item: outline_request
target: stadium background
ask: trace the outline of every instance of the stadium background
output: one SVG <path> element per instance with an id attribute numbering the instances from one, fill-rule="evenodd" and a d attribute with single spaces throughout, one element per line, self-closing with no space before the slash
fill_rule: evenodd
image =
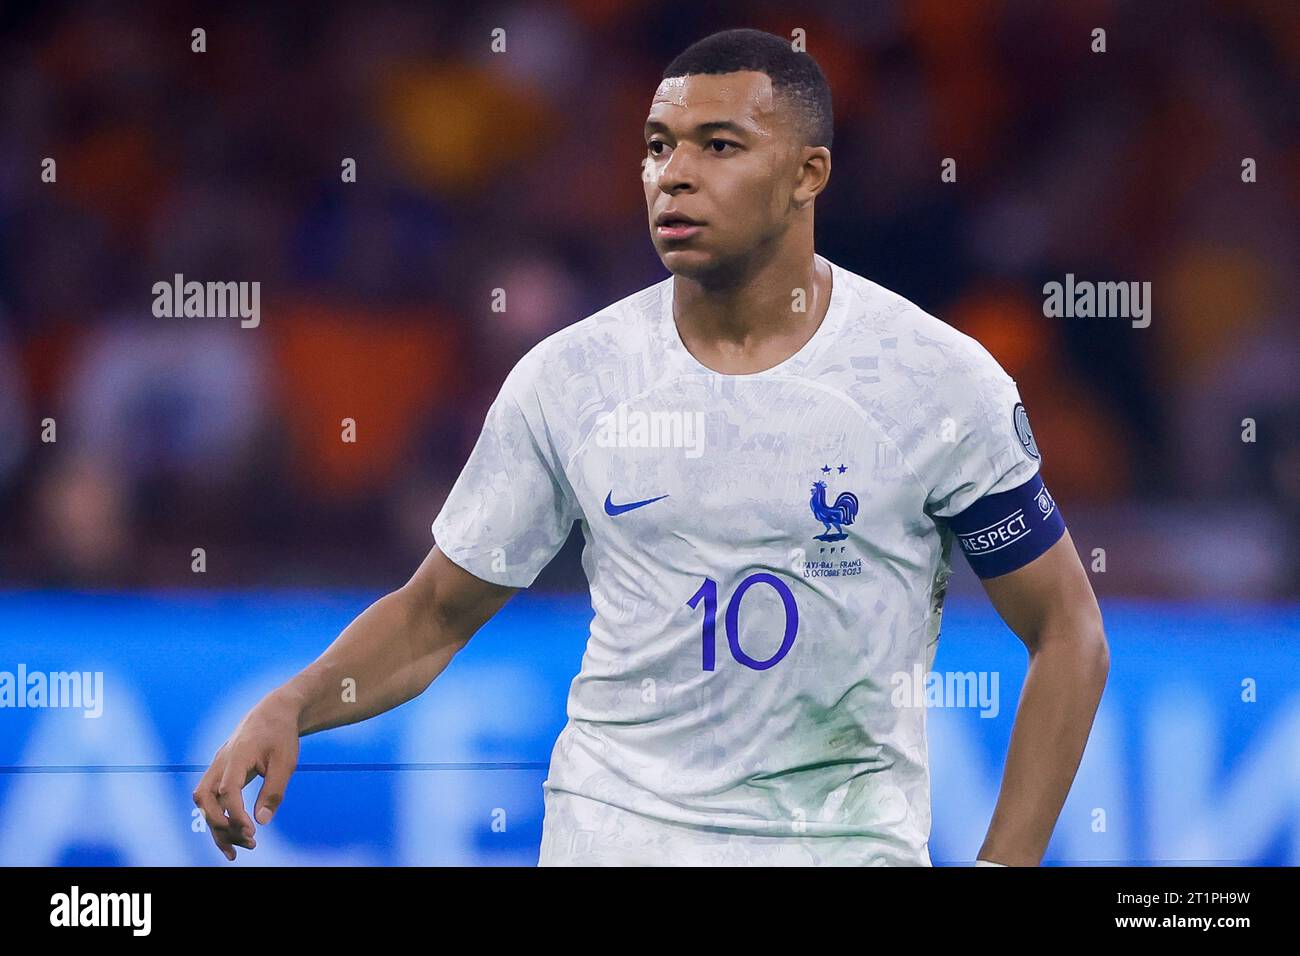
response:
<path id="1" fill-rule="evenodd" d="M 1048 862 L 1211 860 L 1300 864 L 1300 561 L 1300 388 L 1296 286 L 1300 278 L 1300 6 L 1283 1 L 1102 2 L 666 3 L 571 0 L 565 3 L 320 5 L 6 4 L 0 30 L 0 670 L 104 670 L 105 714 L 0 709 L 0 863 L 220 863 L 207 835 L 194 831 L 189 792 L 215 749 L 256 697 L 311 660 L 368 601 L 404 581 L 430 546 L 430 525 L 508 368 L 536 340 L 665 275 L 648 239 L 638 168 L 642 119 L 664 63 L 697 37 L 735 25 L 806 34 L 836 96 L 835 171 L 817 213 L 818 250 L 978 337 L 1018 381 L 1044 455 L 1043 471 L 1088 566 L 1104 548 L 1105 570 L 1092 573 L 1112 642 L 1112 682 Z M 534 862 L 540 829 L 540 782 L 581 652 L 587 611 L 574 539 L 528 594 L 517 597 L 419 701 L 369 723 L 308 738 L 281 817 L 241 862 Z M 970 860 L 987 823 L 1025 658 L 959 556 L 936 669 L 999 671 L 1002 713 L 934 712 L 935 861 Z M 151 286 L 178 273 L 191 280 L 260 281 L 262 321 L 154 318 Z M 1153 320 L 1044 317 L 1042 285 L 1071 273 L 1081 280 L 1152 282 Z M 357 420 L 357 443 L 340 442 L 342 418 Z M 339 181 L 344 157 L 357 160 L 358 182 Z M 207 53 L 190 52 L 193 28 L 207 30 Z M 57 159 L 58 182 L 41 182 L 43 158 Z M 940 181 L 944 158 L 957 159 L 957 182 Z M 505 29 L 507 52 L 490 52 L 493 29 Z M 44 418 L 57 421 L 57 442 L 41 441 Z M 1096 27 L 1106 29 L 1106 53 L 1091 52 Z M 496 288 L 508 293 L 507 312 L 490 309 Z"/>

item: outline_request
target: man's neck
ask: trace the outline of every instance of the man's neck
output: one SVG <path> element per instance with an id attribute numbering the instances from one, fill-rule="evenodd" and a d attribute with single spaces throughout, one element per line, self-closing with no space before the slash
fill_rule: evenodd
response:
<path id="1" fill-rule="evenodd" d="M 692 355 L 703 365 L 723 374 L 749 374 L 779 365 L 800 350 L 811 339 L 825 317 L 831 297 L 832 277 L 829 265 L 817 259 L 809 249 L 806 258 L 775 257 L 749 275 L 723 288 L 709 288 L 698 282 L 678 276 L 673 281 L 673 314 L 681 339 Z"/>

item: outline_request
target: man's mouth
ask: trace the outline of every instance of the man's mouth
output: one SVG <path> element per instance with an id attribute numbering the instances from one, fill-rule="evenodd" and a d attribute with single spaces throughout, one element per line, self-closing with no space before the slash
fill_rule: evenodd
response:
<path id="1" fill-rule="evenodd" d="M 656 226 L 699 225 L 703 225 L 699 221 L 676 211 L 670 210 L 662 213 L 656 218 Z"/>
<path id="2" fill-rule="evenodd" d="M 659 237 L 672 240 L 688 238 L 699 232 L 704 223 L 678 212 L 670 210 L 660 214 L 656 219 L 656 233 Z"/>

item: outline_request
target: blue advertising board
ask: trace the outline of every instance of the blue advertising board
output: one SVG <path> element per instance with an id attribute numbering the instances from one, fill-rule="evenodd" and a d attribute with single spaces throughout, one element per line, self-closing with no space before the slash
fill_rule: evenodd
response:
<path id="1" fill-rule="evenodd" d="M 0 710 L 0 865 L 229 865 L 213 845 L 190 795 L 213 755 L 251 705 L 316 657 L 377 594 L 308 592 L 104 594 L 43 592 L 0 594 L 0 690 L 39 683 L 32 675 L 81 674 L 86 686 L 6 699 Z M 1300 608 L 1106 602 L 1104 609 L 1112 657 L 1110 678 L 1086 753 L 1045 859 L 1048 864 L 1300 864 Z M 476 636 L 420 698 L 372 720 L 308 736 L 280 813 L 234 865 L 534 865 L 541 833 L 543 780 L 583 651 L 591 608 L 585 596 L 518 595 Z M 973 861 L 988 826 L 1028 658 L 1024 648 L 985 602 L 949 600 L 934 670 L 928 719 L 933 799 L 932 859 L 939 865 Z M 250 807 L 260 781 L 244 790 Z"/>

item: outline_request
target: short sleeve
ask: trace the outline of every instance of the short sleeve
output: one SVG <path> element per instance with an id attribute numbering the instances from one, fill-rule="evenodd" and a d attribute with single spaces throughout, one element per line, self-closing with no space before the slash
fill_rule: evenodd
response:
<path id="1" fill-rule="evenodd" d="M 932 483 L 926 510 L 947 524 L 978 577 L 990 578 L 1016 571 L 1045 553 L 1065 532 L 1064 518 L 1039 475 L 1041 456 L 1015 383 L 981 345 L 968 338 L 970 347 L 952 369 L 939 390 L 945 404 L 939 442 L 932 445 L 931 468 Z"/>
<path id="2" fill-rule="evenodd" d="M 529 587 L 562 546 L 580 514 L 550 438 L 544 406 L 536 386 L 536 352 L 530 353 L 511 371 L 488 412 L 478 440 L 431 528 L 437 546 L 454 562 L 481 579 L 503 586 Z"/>
<path id="3" fill-rule="evenodd" d="M 927 511 L 934 516 L 949 518 L 960 514 L 982 498 L 1022 486 L 1039 472 L 1040 457 L 1016 383 L 987 351 L 971 338 L 969 348 L 939 388 L 935 414 L 938 436 L 929 453 Z"/>

